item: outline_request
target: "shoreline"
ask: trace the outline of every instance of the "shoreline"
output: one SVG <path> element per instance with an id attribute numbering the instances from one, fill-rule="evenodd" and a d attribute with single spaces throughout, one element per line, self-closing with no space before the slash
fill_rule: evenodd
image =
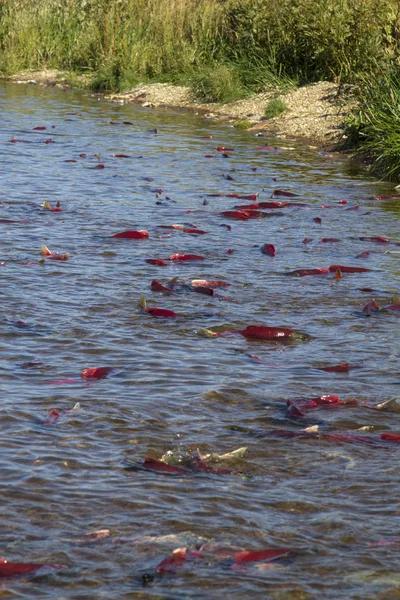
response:
<path id="1" fill-rule="evenodd" d="M 224 104 L 212 103 L 200 103 L 194 100 L 188 87 L 157 83 L 139 85 L 132 90 L 121 93 L 97 93 L 106 101 L 118 103 L 137 103 L 150 108 L 167 108 L 191 111 L 209 118 L 227 122 L 250 132 L 256 133 L 260 137 L 276 137 L 286 141 L 289 139 L 303 141 L 329 151 L 340 151 L 347 139 L 344 133 L 344 118 L 354 106 L 354 101 L 349 100 L 348 91 L 335 83 L 323 81 L 294 89 L 283 94 L 276 90 L 270 90 L 239 100 Z M 75 88 L 91 93 L 86 76 L 73 77 L 72 82 L 68 73 L 54 70 L 24 71 L 1 79 L 14 83 Z M 279 98 L 285 103 L 287 109 L 277 117 L 265 119 L 264 112 L 269 100 Z"/>

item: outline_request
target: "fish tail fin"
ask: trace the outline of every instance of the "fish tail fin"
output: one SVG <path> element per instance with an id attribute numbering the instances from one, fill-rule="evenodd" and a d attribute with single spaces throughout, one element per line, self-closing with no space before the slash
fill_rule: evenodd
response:
<path id="1" fill-rule="evenodd" d="M 142 310 L 146 310 L 147 305 L 146 300 L 144 295 L 143 293 L 140 297 L 138 305 Z"/>
<path id="2" fill-rule="evenodd" d="M 179 279 L 179 276 L 177 276 L 173 278 L 168 281 L 167 280 L 167 285 L 173 285 L 177 283 Z"/>
<path id="3" fill-rule="evenodd" d="M 399 294 L 395 293 L 393 295 L 392 293 L 391 302 L 393 304 L 399 304 L 400 302 L 400 298 Z"/>
<path id="4" fill-rule="evenodd" d="M 46 256 L 52 255 L 52 253 L 48 248 L 47 246 L 43 245 L 41 247 L 41 255 Z"/>

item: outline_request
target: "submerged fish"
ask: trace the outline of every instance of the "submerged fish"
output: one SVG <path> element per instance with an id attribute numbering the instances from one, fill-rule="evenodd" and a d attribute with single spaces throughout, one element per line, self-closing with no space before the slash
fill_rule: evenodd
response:
<path id="1" fill-rule="evenodd" d="M 65 565 L 58 564 L 34 563 L 22 563 L 10 562 L 3 558 L 0 558 L 0 578 L 12 577 L 25 575 L 37 572 L 41 569 L 54 570 L 59 570 L 69 568 Z"/>

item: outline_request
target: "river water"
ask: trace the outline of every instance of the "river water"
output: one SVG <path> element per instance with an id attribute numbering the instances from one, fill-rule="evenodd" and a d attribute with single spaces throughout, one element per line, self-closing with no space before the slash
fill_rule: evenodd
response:
<path id="1" fill-rule="evenodd" d="M 1 580 L 1 598 L 141 598 L 145 599 L 264 598 L 279 600 L 396 598 L 400 594 L 398 445 L 381 440 L 382 432 L 400 432 L 400 407 L 374 408 L 399 394 L 399 311 L 362 312 L 362 307 L 374 298 L 380 307 L 391 304 L 391 294 L 399 291 L 399 246 L 358 239 L 380 235 L 399 242 L 399 200 L 377 200 L 373 197 L 394 192 L 392 186 L 372 180 L 342 156 L 328 156 L 303 143 L 261 138 L 191 114 L 114 104 L 79 92 L 1 83 L 0 189 L 1 265 L 1 446 L 0 479 L 2 524 L 0 554 L 9 561 L 66 565 L 61 569 Z M 268 217 L 240 221 L 218 214 L 246 202 L 223 195 L 260 193 L 258 201 L 268 201 L 274 189 L 289 190 L 300 196 L 275 199 L 308 204 L 267 210 Z M 250 339 L 240 335 L 201 337 L 201 329 L 236 331 L 250 324 L 286 327 L 308 334 L 309 339 L 285 343 Z M 287 414 L 286 400 L 319 397 L 325 393 L 358 400 L 352 404 L 307 410 L 296 419 Z M 145 456 L 159 459 L 168 452 L 189 471 L 182 475 L 142 469 Z M 287 275 L 288 271 L 338 265 L 367 267 L 369 272 L 297 277 Z M 285 548 L 291 552 L 281 560 L 240 563 L 234 552 Z M 197 469 L 196 453 L 226 453 L 247 446 L 243 458 L 206 459 L 216 472 Z M 189 284 L 194 279 L 221 280 L 231 283 L 212 296 L 194 293 Z M 205 261 L 168 262 L 164 268 L 146 263 L 147 258 L 167 258 L 174 253 L 200 254 Z M 141 294 L 153 306 L 178 312 L 176 319 L 156 318 L 138 307 Z M 158 566 L 177 548 L 187 548 L 187 561 L 163 569 Z M 165 283 L 176 276 L 180 282 L 171 294 L 152 292 L 150 284 L 155 279 Z M 149 239 L 118 239 L 110 237 L 123 230 L 148 230 Z M 104 379 L 81 378 L 82 368 L 112 367 Z M 41 260 L 42 243 L 54 253 L 69 253 L 69 261 Z M 157 226 L 173 224 L 205 230 L 205 236 Z M 349 372 L 327 372 L 319 369 L 349 362 Z M 276 257 L 263 254 L 259 247 L 268 242 L 276 247 Z M 44 201 L 61 204 L 62 212 L 52 212 L 41 207 Z M 312 425 L 319 425 L 318 433 L 300 433 Z M 220 466 L 234 470 L 231 475 L 218 472 Z M 321 238 L 338 238 L 338 242 L 321 242 Z M 369 257 L 354 258 L 367 249 Z M 55 408 L 60 418 L 47 416 Z"/>

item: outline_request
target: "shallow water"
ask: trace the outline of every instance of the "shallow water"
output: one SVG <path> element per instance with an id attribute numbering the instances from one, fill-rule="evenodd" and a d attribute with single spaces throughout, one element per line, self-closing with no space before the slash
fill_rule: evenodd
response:
<path id="1" fill-rule="evenodd" d="M 363 236 L 384 236 L 399 242 L 399 200 L 379 201 L 374 196 L 393 192 L 392 186 L 372 180 L 341 156 L 327 157 L 303 143 L 262 139 L 189 114 L 112 103 L 77 92 L 0 83 L 0 105 L 4 122 L 0 137 L 0 218 L 18 222 L 2 222 L 0 266 L 2 309 L 0 333 L 2 401 L 0 412 L 2 527 L 0 554 L 11 561 L 66 564 L 67 569 L 1 581 L 2 598 L 144 598 L 148 599 L 259 598 L 306 600 L 313 598 L 393 598 L 400 588 L 397 536 L 399 523 L 398 445 L 378 441 L 381 431 L 400 432 L 399 409 L 381 411 L 355 405 L 310 411 L 303 418 L 288 419 L 285 400 L 329 393 L 375 405 L 399 394 L 399 312 L 361 313 L 362 307 L 373 298 L 383 307 L 399 289 L 399 246 L 358 240 Z M 222 464 L 246 475 L 199 473 L 177 476 L 126 467 L 132 462 L 140 466 L 147 455 L 159 458 L 171 449 L 183 459 L 196 451 L 226 453 L 246 445 L 246 456 Z M 290 548 L 294 553 L 283 561 L 249 563 L 243 568 L 212 553 L 186 563 L 174 573 L 157 575 L 157 565 L 177 547 L 198 548 L 207 541 L 238 549 Z M 269 218 L 237 222 L 217 214 L 247 201 L 207 195 L 260 192 L 259 201 L 267 201 L 274 189 L 292 190 L 299 198 L 276 198 L 307 203 L 307 207 L 285 207 Z M 293 328 L 312 336 L 306 341 L 285 344 L 250 340 L 240 335 L 206 338 L 199 336 L 200 327 L 239 330 L 252 323 Z M 203 296 L 181 286 L 171 296 L 150 291 L 151 280 L 167 281 L 176 277 L 189 283 L 193 279 L 223 279 L 233 285 L 217 290 L 221 297 Z M 322 433 L 350 432 L 370 425 L 374 444 L 332 440 L 318 434 L 307 437 L 273 437 L 272 430 L 298 431 L 317 423 Z M 288 277 L 287 272 L 300 268 L 327 267 L 334 264 L 368 267 L 372 272 L 316 277 Z M 167 258 L 175 252 L 204 255 L 204 261 L 151 266 L 145 258 Z M 177 311 L 178 319 L 154 318 L 137 307 L 141 293 L 154 306 Z M 79 376 L 83 367 L 112 366 L 113 372 L 103 380 L 84 380 Z M 148 229 L 148 240 L 113 239 L 110 235 L 129 229 Z M 39 261 L 42 243 L 55 252 L 69 252 L 69 261 Z M 208 232 L 202 236 L 156 227 L 186 222 Z M 317 368 L 347 362 L 358 368 L 345 373 L 324 372 Z M 53 425 L 45 423 L 49 410 L 70 411 L 78 401 L 82 409 L 61 416 Z M 46 199 L 54 206 L 59 199 L 63 211 L 55 214 L 40 207 Z M 277 253 L 273 258 L 259 252 L 263 243 L 274 243 Z M 108 537 L 97 540 L 84 534 L 108 528 Z M 217 146 L 234 147 L 225 159 Z M 340 242 L 321 243 L 323 237 L 340 237 Z M 365 249 L 371 251 L 367 259 L 354 258 Z M 281 151 L 256 150 L 265 144 Z"/>

